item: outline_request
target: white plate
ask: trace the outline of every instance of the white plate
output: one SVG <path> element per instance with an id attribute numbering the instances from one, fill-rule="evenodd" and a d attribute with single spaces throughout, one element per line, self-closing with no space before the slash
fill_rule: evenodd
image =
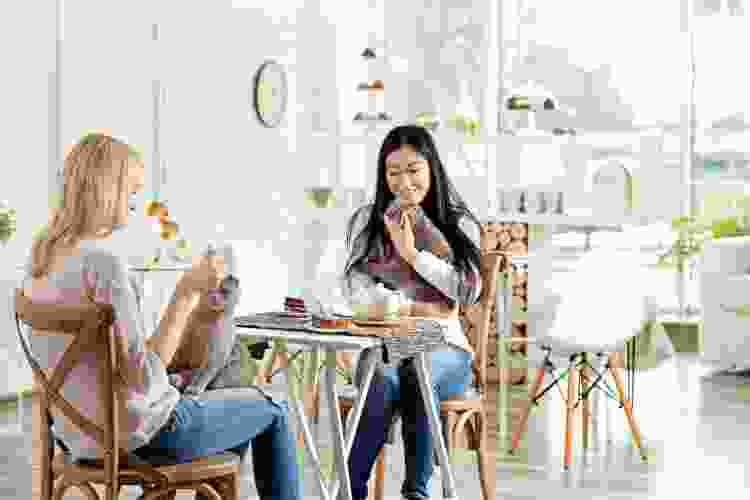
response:
<path id="1" fill-rule="evenodd" d="M 343 328 L 320 328 L 312 326 L 308 328 L 312 333 L 333 334 L 335 333 L 340 334 L 344 334 L 351 335 L 351 327 Z"/>

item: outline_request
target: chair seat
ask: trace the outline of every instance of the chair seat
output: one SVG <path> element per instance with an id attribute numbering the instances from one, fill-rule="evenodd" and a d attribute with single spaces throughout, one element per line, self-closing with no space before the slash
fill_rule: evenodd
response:
<path id="1" fill-rule="evenodd" d="M 277 400 L 288 400 L 289 396 L 289 388 L 287 382 L 280 382 L 278 383 L 256 384 L 256 386 L 266 393 L 272 397 Z"/>
<path id="2" fill-rule="evenodd" d="M 187 463 L 158 466 L 154 466 L 155 470 L 165 475 L 170 483 L 195 482 L 239 473 L 241 460 L 239 456 L 229 451 L 206 457 L 201 457 Z M 57 455 L 52 461 L 52 469 L 55 475 L 62 474 L 86 482 L 102 483 L 106 482 L 104 470 L 101 459 L 92 461 L 85 464 L 67 462 L 64 455 Z M 120 473 L 121 481 L 126 484 L 138 483 L 144 478 L 143 474 L 133 469 L 123 468 Z"/>
<path id="3" fill-rule="evenodd" d="M 473 401 L 482 399 L 482 395 L 477 388 L 473 385 L 469 385 L 466 390 L 459 394 L 452 396 L 444 401 Z"/>

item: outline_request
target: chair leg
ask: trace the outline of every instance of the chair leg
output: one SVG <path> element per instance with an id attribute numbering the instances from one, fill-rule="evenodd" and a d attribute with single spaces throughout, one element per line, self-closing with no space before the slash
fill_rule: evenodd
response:
<path id="1" fill-rule="evenodd" d="M 96 489 L 89 483 L 74 484 L 69 481 L 61 480 L 54 490 L 54 495 L 52 498 L 55 500 L 62 500 L 66 496 L 65 494 L 71 487 L 76 489 L 81 493 L 82 493 L 86 500 L 100 500 L 100 496 Z"/>
<path id="2" fill-rule="evenodd" d="M 375 476 L 374 495 L 374 500 L 384 500 L 385 470 L 385 444 L 380 452 L 376 462 Z"/>
<path id="3" fill-rule="evenodd" d="M 647 461 L 647 457 L 642 447 L 641 438 L 641 432 L 632 410 L 632 401 L 625 399 L 623 384 L 618 368 L 615 367 L 613 363 L 613 357 L 610 355 L 609 370 L 615 383 L 621 401 L 623 401 L 623 408 L 629 424 L 633 441 L 640 452 L 643 462 Z"/>
<path id="4" fill-rule="evenodd" d="M 265 379 L 265 383 L 270 383 L 272 382 L 271 378 L 275 370 L 280 367 L 281 368 L 288 369 L 289 363 L 289 357 L 285 347 L 281 347 L 276 343 L 274 343 L 272 354 L 267 364 L 267 368 L 263 376 Z"/>
<path id="5" fill-rule="evenodd" d="M 215 479 L 208 480 L 207 483 L 214 488 L 221 498 L 223 500 L 240 500 L 239 481 L 239 474 L 232 474 L 227 476 Z M 175 500 L 176 493 L 174 492 L 170 494 L 169 500 Z"/>
<path id="6" fill-rule="evenodd" d="M 521 415 L 521 419 L 518 428 L 513 432 L 512 437 L 511 447 L 509 451 L 511 453 L 518 448 L 521 437 L 526 430 L 529 416 L 531 409 L 534 404 L 534 399 L 537 395 L 543 383 L 545 375 L 544 363 L 537 369 L 537 373 L 534 382 L 529 390 L 529 403 L 524 409 Z M 497 419 L 504 418 L 506 417 L 498 414 Z"/>
<path id="7" fill-rule="evenodd" d="M 479 474 L 484 500 L 495 500 L 496 486 L 496 471 L 494 455 L 488 450 L 488 436 L 489 428 L 487 424 L 487 413 L 483 411 L 477 414 L 476 440 L 478 441 L 477 446 L 477 456 L 479 468 Z"/>
<path id="8" fill-rule="evenodd" d="M 566 405 L 566 424 L 564 444 L 564 469 L 569 470 L 572 459 L 573 422 L 575 409 L 576 383 L 577 370 L 575 367 L 575 359 L 571 359 L 568 375 L 568 389 Z"/>
<path id="9" fill-rule="evenodd" d="M 589 428 L 591 420 L 591 402 L 588 396 L 582 401 L 582 446 L 584 450 L 588 450 L 589 446 Z M 585 391 L 592 380 L 592 372 L 589 366 L 584 366 L 580 380 L 583 392 Z"/>
<path id="10" fill-rule="evenodd" d="M 444 438 L 449 459 L 450 459 L 452 450 L 454 450 L 460 441 L 459 432 L 463 429 L 458 429 L 456 425 L 457 421 L 457 415 L 450 411 L 446 416 L 444 426 L 445 424 Z"/>
<path id="11" fill-rule="evenodd" d="M 351 352 L 342 351 L 337 353 L 337 362 L 338 366 L 344 369 L 349 371 L 351 373 L 353 369 L 352 354 Z"/>
<path id="12" fill-rule="evenodd" d="M 45 402 L 43 400 L 44 396 L 41 389 L 35 383 L 34 390 L 32 394 L 32 428 L 34 431 L 34 436 L 32 450 L 32 484 L 40 484 L 39 496 L 40 500 L 52 500 L 53 496 L 54 481 L 53 477 L 51 464 L 54 453 L 54 444 L 50 450 L 50 436 Z M 36 477 L 38 473 L 38 480 Z"/>

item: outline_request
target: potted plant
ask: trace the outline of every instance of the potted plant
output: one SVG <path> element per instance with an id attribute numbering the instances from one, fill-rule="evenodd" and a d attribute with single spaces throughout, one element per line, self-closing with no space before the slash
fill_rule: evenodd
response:
<path id="1" fill-rule="evenodd" d="M 672 220 L 672 227 L 675 238 L 669 250 L 664 254 L 659 256 L 658 266 L 676 269 L 676 289 L 678 300 L 678 314 L 683 316 L 698 312 L 695 308 L 686 305 L 685 293 L 688 279 L 694 279 L 695 267 L 695 257 L 701 253 L 704 240 L 711 238 L 710 226 L 699 221 L 694 217 L 683 216 Z"/>
<path id="2" fill-rule="evenodd" d="M 4 247 L 13 236 L 16 229 L 16 213 L 15 209 L 9 207 L 6 202 L 0 201 L 0 243 L 1 241 Z"/>

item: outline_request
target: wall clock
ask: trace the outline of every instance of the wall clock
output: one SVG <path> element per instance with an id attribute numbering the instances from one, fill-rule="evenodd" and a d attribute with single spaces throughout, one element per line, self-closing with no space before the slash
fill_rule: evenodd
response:
<path id="1" fill-rule="evenodd" d="M 264 126 L 272 128 L 279 126 L 283 120 L 286 110 L 288 93 L 286 73 L 282 65 L 274 61 L 266 61 L 260 67 L 255 77 L 253 97 L 255 110 L 259 119 Z"/>

